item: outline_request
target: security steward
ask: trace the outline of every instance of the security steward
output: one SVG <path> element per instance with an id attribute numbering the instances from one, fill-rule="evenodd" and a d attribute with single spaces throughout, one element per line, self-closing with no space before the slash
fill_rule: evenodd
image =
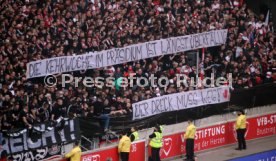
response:
<path id="1" fill-rule="evenodd" d="M 184 135 L 184 137 L 186 140 L 186 158 L 187 156 L 186 160 L 189 161 L 194 161 L 194 139 L 196 131 L 196 129 L 195 125 L 194 125 L 192 120 L 188 120 L 188 127 L 187 125 L 186 131 Z"/>
<path id="2" fill-rule="evenodd" d="M 64 158 L 68 158 L 69 159 L 70 157 L 70 161 L 80 161 L 81 159 L 81 148 L 79 147 L 79 143 L 77 140 L 74 144 L 74 146 L 72 150 L 64 156 L 66 157 Z"/>
<path id="3" fill-rule="evenodd" d="M 139 140 L 139 134 L 136 127 L 132 127 L 131 129 L 131 133 L 130 138 L 131 142 L 133 142 Z"/>
<path id="4" fill-rule="evenodd" d="M 118 149 L 119 154 L 121 159 L 121 161 L 127 161 L 129 160 L 129 156 L 131 144 L 131 140 L 130 139 L 127 135 L 127 133 L 128 132 L 124 131 L 122 132 L 122 136 L 119 142 Z"/>
<path id="5" fill-rule="evenodd" d="M 154 131 L 149 137 L 150 138 L 151 154 L 152 156 L 151 157 L 153 161 L 161 161 L 160 158 L 160 149 L 161 149 L 163 145 L 162 140 L 162 136 L 163 138 L 162 132 L 160 128 L 160 126 L 155 126 Z"/>
<path id="6" fill-rule="evenodd" d="M 238 144 L 238 148 L 235 149 L 237 150 L 242 150 L 244 149 L 245 151 L 246 147 L 245 135 L 246 131 L 246 116 L 243 110 L 239 110 L 237 114 L 238 116 L 236 120 L 236 124 L 235 124 L 237 136 Z"/>

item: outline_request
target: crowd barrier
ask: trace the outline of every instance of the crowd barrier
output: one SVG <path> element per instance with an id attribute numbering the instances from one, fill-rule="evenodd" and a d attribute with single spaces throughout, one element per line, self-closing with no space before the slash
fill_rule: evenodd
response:
<path id="1" fill-rule="evenodd" d="M 235 128 L 235 121 L 226 121 L 209 126 L 200 128 L 197 129 L 195 140 L 195 152 L 203 151 L 209 149 L 227 145 L 232 144 L 237 142 Z M 256 139 L 269 136 L 276 134 L 276 112 L 272 112 L 274 113 L 248 118 L 247 121 L 247 125 L 246 140 Z M 184 132 L 185 131 L 163 136 L 163 146 L 160 152 L 162 159 L 166 159 L 183 155 L 186 153 L 185 148 Z M 106 161 L 106 159 L 110 158 L 114 161 L 119 161 L 118 151 L 116 145 L 107 147 L 94 151 L 83 153 L 81 161 Z M 132 144 L 131 148 L 130 157 L 130 161 L 146 161 L 148 152 L 150 156 L 150 147 L 147 146 L 147 140 L 142 140 Z"/>

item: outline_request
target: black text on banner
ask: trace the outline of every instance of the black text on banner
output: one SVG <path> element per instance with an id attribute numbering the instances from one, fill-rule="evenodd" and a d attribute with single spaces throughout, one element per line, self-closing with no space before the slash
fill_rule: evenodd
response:
<path id="1" fill-rule="evenodd" d="M 168 54 L 172 54 L 185 51 L 192 50 L 220 45 L 225 44 L 227 36 L 227 28 L 222 30 L 217 30 L 184 36 L 174 37 L 141 43 L 120 48 L 111 49 L 98 52 L 90 52 L 85 54 L 72 56 L 66 56 L 46 59 L 30 62 L 27 65 L 27 78 L 31 78 L 44 76 L 54 74 L 81 70 L 98 68 L 140 60 Z"/>
<path id="2" fill-rule="evenodd" d="M 190 108 L 201 106 L 209 104 L 214 104 L 221 103 L 229 101 L 230 97 L 229 96 L 229 87 L 227 86 L 220 86 L 222 87 L 209 88 L 201 90 L 197 90 L 166 95 L 149 99 L 132 104 L 133 112 L 133 120 L 138 119 L 139 119 L 151 116 L 165 112 L 180 110 Z"/>

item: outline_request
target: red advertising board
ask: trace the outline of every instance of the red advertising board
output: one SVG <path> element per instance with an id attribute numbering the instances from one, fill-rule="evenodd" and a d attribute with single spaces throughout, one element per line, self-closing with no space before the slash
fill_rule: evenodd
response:
<path id="1" fill-rule="evenodd" d="M 229 122 L 202 128 L 198 128 L 196 133 L 195 140 L 195 151 L 200 151 L 221 146 L 234 143 L 236 142 L 235 122 Z M 252 118 L 247 119 L 247 127 L 246 138 L 247 140 L 260 138 L 267 136 L 276 135 L 276 113 Z M 178 133 L 170 135 L 164 136 L 163 141 L 163 146 L 160 153 L 162 159 L 173 157 L 185 154 L 185 144 L 184 133 Z M 106 161 L 107 158 L 112 158 L 112 161 L 119 161 L 117 148 L 116 146 L 96 152 L 92 152 L 88 154 L 84 154 L 82 157 L 82 161 Z M 131 148 L 130 159 L 128 160 L 141 161 L 145 161 L 145 141 L 139 141 L 132 144 Z M 150 155 L 150 146 L 147 150 L 149 151 L 149 157 Z"/>
<path id="2" fill-rule="evenodd" d="M 195 142 L 195 151 L 199 151 L 220 146 L 227 144 L 229 144 L 229 141 L 232 139 L 229 139 L 228 135 L 230 134 L 232 130 L 229 128 L 229 124 L 227 123 L 223 123 L 225 124 L 221 124 L 204 128 L 198 129 L 196 133 Z"/>
<path id="3" fill-rule="evenodd" d="M 160 151 L 160 153 L 161 159 L 168 158 L 179 155 L 182 153 L 183 153 L 182 142 L 180 133 L 176 133 L 178 134 L 174 134 L 166 136 L 163 137 L 163 146 Z M 149 145 L 148 151 L 149 157 L 151 154 L 151 148 Z"/>
<path id="4" fill-rule="evenodd" d="M 81 161 L 105 161 L 109 158 L 112 158 L 112 161 L 118 161 L 118 152 L 117 147 L 114 147 L 106 149 L 96 152 L 94 152 L 87 154 L 82 155 Z"/>
<path id="5" fill-rule="evenodd" d="M 226 123 L 224 124 L 216 125 L 205 128 L 202 128 L 198 129 L 195 138 L 195 151 L 205 150 L 207 149 L 216 147 L 228 144 L 228 139 L 227 137 L 230 131 L 231 131 L 228 124 Z M 184 154 L 186 153 L 185 148 L 186 150 L 185 144 L 184 133 L 176 133 L 178 134 L 167 135 L 169 136 L 164 136 L 163 141 L 163 146 L 161 150 L 160 149 L 161 158 L 163 159 L 172 157 Z"/>
<path id="6" fill-rule="evenodd" d="M 105 161 L 109 158 L 113 159 L 111 160 L 114 161 L 119 161 L 119 158 L 117 146 L 113 146 L 115 147 L 108 148 L 100 151 L 94 152 L 87 154 L 82 155 L 81 161 Z M 141 161 L 145 160 L 145 141 L 137 141 L 139 142 L 132 143 L 131 147 L 130 158 L 129 160 L 137 160 Z M 134 158 L 136 159 L 133 159 Z"/>
<path id="7" fill-rule="evenodd" d="M 195 151 L 200 151 L 221 146 L 234 143 L 236 142 L 235 122 L 227 122 L 229 123 L 224 123 L 212 126 L 197 129 L 195 140 Z M 270 114 L 266 115 L 247 119 L 247 127 L 246 138 L 247 140 L 254 139 L 267 136 L 276 135 L 276 114 Z M 185 154 L 185 144 L 184 133 L 171 134 L 173 135 L 164 136 L 163 142 L 163 146 L 160 152 L 162 159 L 168 158 L 180 155 Z M 149 148 L 149 155 L 150 153 L 150 146 Z"/>
<path id="8" fill-rule="evenodd" d="M 276 133 L 276 112 L 275 114 L 271 114 L 247 119 L 247 128 L 246 139 L 253 139 L 268 136 L 275 135 Z M 234 127 L 234 123 L 232 123 L 232 127 Z"/>
<path id="9" fill-rule="evenodd" d="M 196 135 L 195 138 L 195 151 L 205 150 L 207 149 L 216 147 L 224 145 L 230 143 L 227 141 L 231 140 L 235 141 L 232 139 L 228 139 L 228 134 L 232 131 L 229 127 L 229 123 L 223 123 L 225 124 L 216 125 L 204 128 L 197 129 Z M 185 145 L 184 132 L 183 133 L 179 133 L 166 136 L 164 136 L 163 141 L 163 146 L 161 150 L 160 149 L 160 154 L 162 159 L 168 158 L 184 154 L 186 153 L 185 149 L 186 149 Z M 149 155 L 150 153 L 150 146 L 149 148 Z"/>
<path id="10" fill-rule="evenodd" d="M 145 141 L 137 141 L 139 142 L 132 143 L 131 147 L 131 151 L 129 156 L 129 160 L 132 161 L 136 161 L 134 160 L 141 161 L 145 160 Z"/>

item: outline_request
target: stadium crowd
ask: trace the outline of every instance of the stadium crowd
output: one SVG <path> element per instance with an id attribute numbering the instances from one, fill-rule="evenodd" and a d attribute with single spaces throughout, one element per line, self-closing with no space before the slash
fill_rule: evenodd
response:
<path id="1" fill-rule="evenodd" d="M 97 69 L 75 72 L 74 75 L 80 76 L 105 77 L 112 76 L 116 79 L 134 74 L 138 77 L 148 77 L 151 73 L 158 77 L 164 76 L 170 78 L 170 85 L 164 88 L 158 87 L 120 87 L 108 88 L 104 86 L 85 87 L 80 85 L 77 89 L 73 83 L 62 89 L 59 74 L 57 86 L 51 87 L 46 87 L 43 82 L 43 78 L 26 79 L 26 64 L 31 61 L 54 57 L 81 54 L 90 51 L 97 51 L 126 46 L 132 44 L 176 36 L 186 35 L 218 29 L 228 29 L 228 35 L 226 44 L 218 47 L 214 47 L 206 50 L 203 64 L 205 77 L 209 77 L 213 73 L 217 76 L 227 77 L 229 72 L 233 74 L 233 89 L 246 88 L 265 83 L 276 81 L 276 60 L 275 36 L 272 22 L 265 23 L 265 15 L 257 16 L 241 2 L 230 0 L 90 0 L 25 0 L 21 1 L 7 0 L 1 2 L 0 14 L 0 36 L 1 40 L 0 55 L 0 130 L 8 130 L 15 127 L 30 127 L 34 124 L 67 116 L 72 117 L 99 117 L 105 119 L 106 115 L 112 115 L 117 116 L 132 113 L 131 105 L 135 102 L 162 95 L 196 89 L 192 87 L 183 87 L 176 88 L 175 82 L 177 73 L 185 74 L 190 78 L 195 76 L 195 66 L 189 66 L 187 53 L 180 53 Z"/>

